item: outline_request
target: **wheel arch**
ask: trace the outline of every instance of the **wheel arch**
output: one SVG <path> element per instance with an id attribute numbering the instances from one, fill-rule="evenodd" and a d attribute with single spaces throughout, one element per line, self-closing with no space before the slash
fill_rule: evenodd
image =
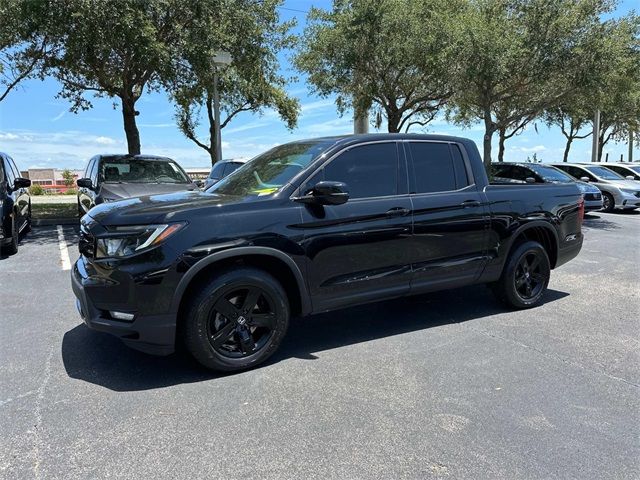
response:
<path id="1" fill-rule="evenodd" d="M 520 244 L 526 241 L 532 240 L 541 244 L 545 250 L 549 258 L 550 263 L 552 270 L 556 266 L 558 258 L 558 252 L 559 246 L 558 235 L 554 228 L 546 222 L 536 221 L 524 225 L 517 229 L 512 236 L 512 240 L 503 263 L 503 267 L 512 251 Z"/>
<path id="2" fill-rule="evenodd" d="M 180 323 L 181 313 L 193 290 L 189 288 L 200 280 L 214 275 L 216 271 L 236 265 L 248 266 L 261 269 L 272 275 L 281 283 L 287 294 L 293 315 L 308 315 L 311 311 L 311 303 L 302 272 L 292 258 L 279 250 L 267 247 L 255 247 L 239 247 L 212 254 L 200 260 L 191 267 L 180 281 L 174 294 L 171 306 L 171 311 L 177 313 L 177 323 Z"/>

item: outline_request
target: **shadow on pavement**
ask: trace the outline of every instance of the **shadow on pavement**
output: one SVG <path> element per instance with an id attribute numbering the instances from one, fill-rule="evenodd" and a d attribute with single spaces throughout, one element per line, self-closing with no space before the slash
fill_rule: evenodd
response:
<path id="1" fill-rule="evenodd" d="M 415 332 L 451 323 L 458 323 L 501 313 L 509 312 L 482 285 L 383 302 L 292 320 L 289 331 L 281 347 L 267 363 L 257 368 L 263 368 L 289 358 L 316 360 L 314 353 L 335 348 L 406 333 Z M 116 337 L 88 329 L 83 323 L 65 333 L 62 344 L 62 358 L 68 375 L 73 378 L 89 382 L 116 391 L 138 391 L 214 379 L 225 375 L 207 371 L 183 352 L 166 357 L 151 356 L 129 349 Z M 544 299 L 546 303 L 566 297 L 567 293 L 549 289 Z"/>
<path id="2" fill-rule="evenodd" d="M 619 224 L 610 221 L 602 217 L 595 214 L 585 214 L 583 224 L 584 227 L 604 230 L 609 231 L 615 230 L 621 228 Z"/>

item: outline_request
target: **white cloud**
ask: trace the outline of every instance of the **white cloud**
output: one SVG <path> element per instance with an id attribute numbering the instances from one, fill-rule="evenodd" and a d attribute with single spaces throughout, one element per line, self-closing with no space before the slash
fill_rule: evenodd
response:
<path id="1" fill-rule="evenodd" d="M 543 145 L 535 145 L 537 146 L 529 147 L 525 147 L 519 146 L 510 147 L 508 150 L 516 152 L 529 153 L 539 153 L 547 150 L 547 148 Z"/>
<path id="2" fill-rule="evenodd" d="M 116 145 L 118 142 L 112 138 L 104 136 L 99 136 L 94 139 L 94 142 L 100 145 Z"/>

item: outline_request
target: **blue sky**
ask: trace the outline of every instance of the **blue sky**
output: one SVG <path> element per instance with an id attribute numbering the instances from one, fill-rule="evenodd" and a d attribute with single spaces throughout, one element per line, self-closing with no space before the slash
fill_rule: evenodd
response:
<path id="1" fill-rule="evenodd" d="M 27 81 L 0 104 L 0 150 L 10 154 L 21 169 L 37 167 L 82 168 L 93 154 L 104 152 L 126 152 L 126 144 L 119 107 L 115 108 L 112 99 L 92 99 L 94 108 L 77 114 L 69 113 L 69 103 L 55 97 L 60 87 L 54 79 Z M 288 59 L 289 54 L 280 55 L 282 72 L 286 77 L 297 76 L 299 80 L 288 87 L 290 94 L 300 100 L 302 109 L 297 128 L 289 132 L 274 112 L 268 111 L 261 115 L 243 114 L 234 119 L 222 132 L 223 157 L 250 157 L 280 143 L 303 138 L 352 133 L 352 120 L 349 113 L 339 118 L 332 98 L 323 99 L 311 94 L 303 76 L 294 71 Z M 174 107 L 164 93 L 146 93 L 136 105 L 141 114 L 137 117 L 143 152 L 170 156 L 186 167 L 209 166 L 208 154 L 179 133 L 174 120 Z M 539 159 L 548 162 L 561 160 L 565 139 L 557 129 L 549 129 L 539 122 L 537 132 L 532 128 L 506 142 L 506 160 L 522 161 L 536 153 Z M 282 20 L 298 18 L 297 32 L 303 28 L 307 11 L 311 5 L 330 9 L 331 0 L 287 0 L 280 11 Z M 442 119 L 437 119 L 428 126 L 411 130 L 418 133 L 444 133 L 471 137 L 481 147 L 483 129 L 480 124 L 467 129 L 448 124 Z M 569 161 L 588 161 L 590 157 L 591 139 L 574 142 Z M 610 159 L 619 159 L 621 154 L 627 155 L 627 144 L 612 144 L 605 147 L 604 153 L 609 153 Z M 638 6 L 638 0 L 626 0 L 619 5 L 616 14 L 621 15 Z M 640 159 L 640 151 L 635 149 L 633 158 Z M 497 138 L 493 149 L 497 152 Z"/>

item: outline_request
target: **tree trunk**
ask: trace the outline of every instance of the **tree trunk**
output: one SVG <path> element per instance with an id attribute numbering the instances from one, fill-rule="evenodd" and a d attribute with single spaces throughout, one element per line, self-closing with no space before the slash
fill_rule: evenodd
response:
<path id="1" fill-rule="evenodd" d="M 122 112 L 128 148 L 128 153 L 132 155 L 136 155 L 140 154 L 140 140 L 139 131 L 136 124 L 136 116 L 138 113 L 135 109 L 135 100 L 131 99 L 128 95 L 127 97 L 121 97 L 122 105 Z"/>
<path id="2" fill-rule="evenodd" d="M 567 139 L 563 157 L 563 162 L 568 162 L 568 156 L 573 139 L 573 137 L 568 137 Z"/>
<path id="3" fill-rule="evenodd" d="M 499 144 L 498 161 L 503 163 L 504 159 L 505 142 L 506 140 L 505 136 L 506 134 L 506 129 L 499 129 Z"/>
<path id="4" fill-rule="evenodd" d="M 391 133 L 399 133 L 399 126 L 401 119 L 401 115 L 397 113 L 393 112 L 395 113 L 390 113 L 387 115 L 388 125 L 388 132 Z"/>
<path id="5" fill-rule="evenodd" d="M 493 122 L 491 117 L 491 113 L 490 109 L 485 109 L 484 115 L 485 133 L 483 141 L 483 160 L 485 168 L 488 173 L 490 172 L 491 162 L 491 158 L 492 136 L 495 130 L 495 126 Z"/>

